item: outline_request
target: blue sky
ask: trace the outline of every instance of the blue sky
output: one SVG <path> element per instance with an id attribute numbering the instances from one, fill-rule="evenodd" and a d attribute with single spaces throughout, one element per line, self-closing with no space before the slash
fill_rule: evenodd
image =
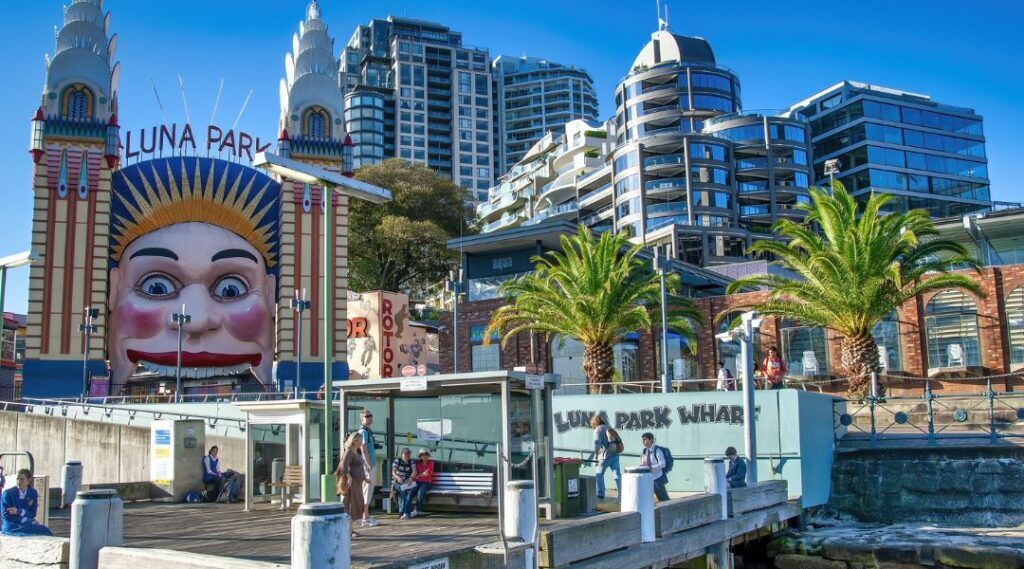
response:
<path id="1" fill-rule="evenodd" d="M 766 2 L 762 1 L 700 2 L 668 1 L 672 31 L 708 38 L 720 62 L 740 74 L 745 109 L 783 108 L 840 80 L 853 79 L 930 95 L 937 101 L 971 107 L 984 116 L 994 200 L 1024 201 L 1024 185 L 1013 178 L 1012 166 L 1024 152 L 1024 51 L 1018 27 L 1024 19 L 1024 7 L 1011 0 L 862 1 L 851 3 Z M 118 54 L 122 69 L 119 97 L 122 132 L 163 122 L 149 80 L 155 83 L 170 121 L 185 122 L 177 74 L 184 78 L 193 123 L 205 124 L 210 118 L 221 77 L 226 81 L 216 123 L 229 128 L 251 88 L 254 93 L 238 128 L 263 138 L 275 138 L 279 111 L 278 82 L 283 73 L 283 59 L 306 6 L 306 0 L 177 0 L 170 2 L 107 0 L 104 8 L 112 12 L 112 31 L 119 35 Z M 656 26 L 655 0 L 592 0 L 585 2 L 522 0 L 515 2 L 378 0 L 371 2 L 322 0 L 324 16 L 340 50 L 357 24 L 390 14 L 441 22 L 463 33 L 465 44 L 488 48 L 492 54 L 537 56 L 588 68 L 595 80 L 602 118 L 612 114 L 614 88 Z M 61 23 L 60 1 L 15 2 L 4 7 L 9 49 L 5 86 L 0 92 L 0 166 L 7 174 L 3 191 L 3 229 L 0 233 L 0 256 L 29 248 L 31 221 L 31 162 L 28 154 L 29 120 L 38 103 L 44 76 L 43 54 L 54 52 L 53 26 Z M 8 276 L 6 310 L 24 312 L 27 304 L 27 269 L 15 269 Z"/>

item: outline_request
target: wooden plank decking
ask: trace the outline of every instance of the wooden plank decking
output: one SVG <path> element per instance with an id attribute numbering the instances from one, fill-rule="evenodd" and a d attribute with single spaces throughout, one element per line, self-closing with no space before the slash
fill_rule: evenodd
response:
<path id="1" fill-rule="evenodd" d="M 241 504 L 171 504 L 151 502 L 125 503 L 124 512 L 124 545 L 130 547 L 161 548 L 228 557 L 233 557 L 288 564 L 290 560 L 290 520 L 295 514 L 295 509 L 285 512 L 266 505 L 253 512 L 244 512 Z M 399 520 L 397 515 L 377 514 L 380 525 L 373 528 L 356 528 L 359 535 L 353 542 L 352 559 L 354 567 L 376 567 L 402 561 L 444 556 L 459 550 L 498 540 L 497 516 L 492 514 L 452 514 L 428 513 L 411 520 Z M 51 511 L 50 526 L 56 536 L 69 536 L 70 509 Z"/>

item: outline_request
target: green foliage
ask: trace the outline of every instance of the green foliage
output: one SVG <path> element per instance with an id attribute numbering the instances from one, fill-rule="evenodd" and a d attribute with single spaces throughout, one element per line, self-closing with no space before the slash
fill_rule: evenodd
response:
<path id="1" fill-rule="evenodd" d="M 360 167 L 355 174 L 358 179 L 392 191 L 393 201 L 381 204 L 374 204 L 361 200 L 350 200 L 349 242 L 350 286 L 355 291 L 380 290 L 411 292 L 445 277 L 450 270 L 458 266 L 458 254 L 447 249 L 446 240 L 474 232 L 469 225 L 471 212 L 466 206 L 466 194 L 463 189 L 422 164 L 411 164 L 399 159 L 390 159 L 377 164 Z"/>
<path id="2" fill-rule="evenodd" d="M 599 138 L 607 138 L 607 132 L 602 130 L 584 130 L 584 136 L 588 137 Z"/>
<path id="3" fill-rule="evenodd" d="M 596 149 L 590 149 L 585 152 L 585 156 L 589 158 L 598 158 L 600 154 L 600 152 Z"/>
<path id="4" fill-rule="evenodd" d="M 630 333 L 651 328 L 653 321 L 660 321 L 660 277 L 649 270 L 637 255 L 641 246 L 630 243 L 625 234 L 607 232 L 596 238 L 586 226 L 580 225 L 577 235 L 560 237 L 562 250 L 534 257 L 535 271 L 502 284 L 502 293 L 515 299 L 513 304 L 506 305 L 493 314 L 485 339 L 495 330 L 504 333 L 503 342 L 520 332 L 531 331 L 564 338 L 575 338 L 586 346 L 613 346 Z M 695 336 L 687 317 L 700 324 L 702 315 L 688 299 L 676 296 L 680 281 L 678 275 L 670 274 L 666 278 L 670 304 L 668 326 L 690 340 L 690 345 L 695 346 Z"/>
<path id="5" fill-rule="evenodd" d="M 763 286 L 772 289 L 769 297 L 763 302 L 744 305 L 768 315 L 780 316 L 833 329 L 848 339 L 869 336 L 873 327 L 903 303 L 922 293 L 953 288 L 963 289 L 982 296 L 981 288 L 966 275 L 946 273 L 950 264 L 965 264 L 975 268 L 979 267 L 964 246 L 951 240 L 941 238 L 924 209 L 901 213 L 880 214 L 880 210 L 891 198 L 886 194 L 872 194 L 861 211 L 855 199 L 836 181 L 832 192 L 819 188 L 810 189 L 812 203 L 799 206 L 808 213 L 803 223 L 782 219 L 773 226 L 774 231 L 788 242 L 765 240 L 756 242 L 749 251 L 774 255 L 777 263 L 796 273 L 798 278 L 767 274 L 753 275 L 731 282 L 726 292 L 733 294 L 746 288 Z M 820 233 L 813 231 L 811 223 L 820 226 Z"/>

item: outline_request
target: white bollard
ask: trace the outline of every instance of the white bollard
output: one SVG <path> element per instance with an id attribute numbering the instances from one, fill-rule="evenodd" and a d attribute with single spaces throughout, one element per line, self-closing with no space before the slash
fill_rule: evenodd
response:
<path id="1" fill-rule="evenodd" d="M 534 509 L 534 497 L 535 487 L 532 481 L 523 480 L 506 482 L 504 493 L 504 508 L 503 512 L 505 537 L 511 541 L 520 541 L 532 544 L 537 523 L 537 513 Z"/>
<path id="2" fill-rule="evenodd" d="M 622 487 L 621 512 L 639 512 L 641 520 L 641 537 L 643 542 L 655 542 L 654 497 L 654 483 L 650 468 L 645 466 L 626 468 L 622 476 Z"/>
<path id="3" fill-rule="evenodd" d="M 77 461 L 68 461 L 62 468 L 62 493 L 60 507 L 62 509 L 72 504 L 76 495 L 81 488 L 83 473 L 83 468 L 81 462 Z"/>
<path id="4" fill-rule="evenodd" d="M 350 520 L 342 503 L 313 503 L 300 506 L 297 515 L 292 518 L 291 527 L 291 569 L 349 569 L 351 561 L 351 547 Z"/>
<path id="5" fill-rule="evenodd" d="M 72 505 L 70 539 L 70 569 L 98 569 L 98 555 L 101 548 L 108 546 L 121 546 L 123 541 L 123 504 L 115 490 L 90 490 L 78 492 Z"/>
<path id="6" fill-rule="evenodd" d="M 704 458 L 704 482 L 705 492 L 709 494 L 718 494 L 721 496 L 722 508 L 722 519 L 728 519 L 728 503 L 727 484 L 725 474 L 725 468 L 723 459 L 719 458 Z"/>

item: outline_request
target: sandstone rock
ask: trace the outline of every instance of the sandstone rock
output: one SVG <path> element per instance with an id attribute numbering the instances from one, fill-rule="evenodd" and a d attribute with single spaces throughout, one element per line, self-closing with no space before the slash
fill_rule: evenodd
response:
<path id="1" fill-rule="evenodd" d="M 775 557 L 775 567 L 778 569 L 848 569 L 848 564 L 844 561 L 824 559 L 819 557 L 791 554 L 784 554 Z"/>
<path id="2" fill-rule="evenodd" d="M 962 545 L 936 548 L 935 559 L 938 563 L 945 566 L 968 569 L 1012 569 L 1024 567 L 1024 559 L 1019 551 L 1006 547 L 991 547 Z"/>
<path id="3" fill-rule="evenodd" d="M 873 549 L 873 545 L 864 543 L 850 542 L 836 539 L 824 542 L 822 552 L 824 557 L 831 560 L 837 560 L 855 562 L 869 563 L 873 565 L 875 561 Z"/>

